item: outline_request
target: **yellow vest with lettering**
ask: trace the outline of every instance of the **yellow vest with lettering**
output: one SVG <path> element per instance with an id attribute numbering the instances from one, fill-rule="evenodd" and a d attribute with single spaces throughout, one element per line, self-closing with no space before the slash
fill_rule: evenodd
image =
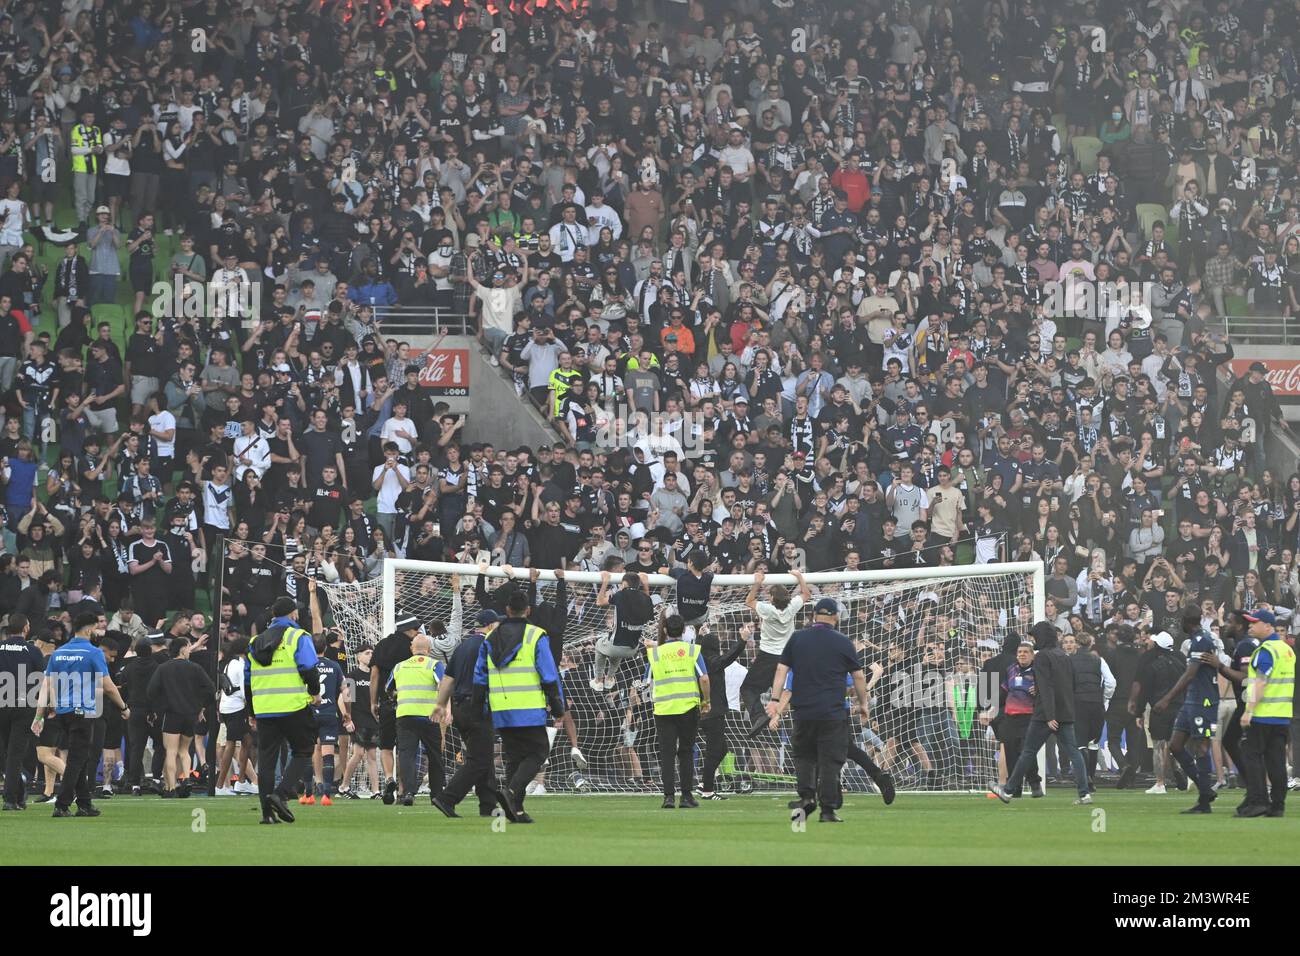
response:
<path id="1" fill-rule="evenodd" d="M 397 698 L 396 717 L 413 716 L 430 718 L 437 698 L 438 680 L 435 660 L 431 657 L 419 655 L 400 662 L 393 670 L 393 680 Z"/>
<path id="2" fill-rule="evenodd" d="M 102 135 L 98 127 L 88 127 L 78 124 L 73 127 L 71 134 L 71 147 L 81 147 L 86 146 L 93 147 L 102 145 Z M 72 168 L 73 172 L 87 173 L 92 171 L 92 165 L 97 166 L 98 157 L 93 154 L 74 155 L 72 157 Z"/>
<path id="3" fill-rule="evenodd" d="M 1293 715 L 1293 703 L 1296 657 L 1294 650 L 1283 640 L 1279 638 L 1264 641 L 1251 657 L 1248 675 L 1252 682 L 1261 676 L 1256 669 L 1256 660 L 1260 651 L 1267 650 L 1273 658 L 1273 666 L 1262 696 L 1258 695 L 1257 685 L 1251 684 L 1252 698 L 1255 702 L 1252 714 L 1253 718 L 1283 718 L 1290 719 Z"/>
<path id="4" fill-rule="evenodd" d="M 250 669 L 250 688 L 252 695 L 254 716 L 295 713 L 309 705 L 311 699 L 307 686 L 299 672 L 294 657 L 299 638 L 309 633 L 297 627 L 287 628 L 268 665 L 263 666 L 249 654 L 248 658 Z"/>
<path id="5" fill-rule="evenodd" d="M 700 705 L 700 696 L 697 669 L 700 647 L 681 641 L 671 641 L 648 649 L 653 687 L 654 713 L 661 716 L 667 716 L 687 713 Z"/>

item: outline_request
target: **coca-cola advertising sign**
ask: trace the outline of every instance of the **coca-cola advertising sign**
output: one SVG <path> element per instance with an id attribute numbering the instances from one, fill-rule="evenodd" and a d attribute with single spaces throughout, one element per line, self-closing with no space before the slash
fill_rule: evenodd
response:
<path id="1" fill-rule="evenodd" d="M 1259 362 L 1266 366 L 1265 379 L 1271 386 L 1275 395 L 1282 400 L 1300 401 L 1300 359 L 1242 358 L 1233 358 L 1229 363 L 1234 379 L 1239 379 L 1247 376 L 1251 365 Z"/>
<path id="2" fill-rule="evenodd" d="M 419 375 L 419 383 L 433 394 L 452 397 L 469 395 L 470 359 L 469 349 L 449 348 L 435 348 L 423 352 L 423 366 Z"/>

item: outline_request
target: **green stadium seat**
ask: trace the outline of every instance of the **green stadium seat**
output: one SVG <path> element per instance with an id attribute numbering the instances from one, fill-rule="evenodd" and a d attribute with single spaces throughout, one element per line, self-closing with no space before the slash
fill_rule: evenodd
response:
<path id="1" fill-rule="evenodd" d="M 1103 145 L 1100 140 L 1092 136 L 1077 136 L 1072 139 L 1071 146 L 1075 160 L 1077 169 L 1087 175 L 1091 175 L 1097 171 L 1097 157 Z"/>
<path id="2" fill-rule="evenodd" d="M 1136 215 L 1139 228 L 1139 238 L 1143 241 L 1150 237 L 1152 227 L 1157 221 L 1167 223 L 1168 219 L 1167 209 L 1162 205 L 1153 203 L 1141 203 L 1136 206 Z"/>

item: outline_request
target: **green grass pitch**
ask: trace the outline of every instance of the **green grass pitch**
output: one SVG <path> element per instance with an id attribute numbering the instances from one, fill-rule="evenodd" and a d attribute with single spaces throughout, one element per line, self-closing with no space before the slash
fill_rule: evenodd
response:
<path id="1" fill-rule="evenodd" d="M 1140 792 L 1101 792 L 1094 807 L 1075 807 L 1069 790 L 1052 790 L 1047 798 L 1005 806 L 982 795 L 902 795 L 887 809 L 876 796 L 849 795 L 838 826 L 809 820 L 805 832 L 794 832 L 785 805 L 789 795 L 754 794 L 702 805 L 699 809 L 664 811 L 657 796 L 543 796 L 527 801 L 535 825 L 492 827 L 493 820 L 478 818 L 473 796 L 459 808 L 475 816 L 446 820 L 424 798 L 410 809 L 374 801 L 342 801 L 330 808 L 293 805 L 298 823 L 259 826 L 255 797 L 172 800 L 122 797 L 98 803 L 104 814 L 97 819 L 51 819 L 48 806 L 31 804 L 26 812 L 0 814 L 0 865 L 153 865 L 520 864 L 769 865 L 773 864 L 1000 865 L 1252 864 L 1275 858 L 1280 844 L 1300 851 L 1300 807 L 1289 818 L 1244 820 L 1231 818 L 1242 791 L 1225 791 L 1211 817 L 1178 815 L 1194 798 L 1191 794 L 1148 796 Z"/>

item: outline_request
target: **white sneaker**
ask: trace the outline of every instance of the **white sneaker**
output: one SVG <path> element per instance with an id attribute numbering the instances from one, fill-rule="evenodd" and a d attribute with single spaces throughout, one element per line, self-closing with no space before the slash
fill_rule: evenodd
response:
<path id="1" fill-rule="evenodd" d="M 596 692 L 604 692 L 605 687 L 601 678 L 593 678 L 589 681 L 589 685 L 592 690 Z"/>
<path id="2" fill-rule="evenodd" d="M 585 770 L 588 766 L 588 762 L 584 755 L 577 746 L 571 748 L 570 756 L 578 770 Z"/>
<path id="3" fill-rule="evenodd" d="M 1300 778 L 1292 777 L 1288 779 L 1287 786 L 1289 790 L 1293 790 L 1300 789 Z"/>
<path id="4" fill-rule="evenodd" d="M 1165 795 L 1167 791 L 1165 786 L 1160 784 L 1156 784 L 1144 792 L 1151 795 Z"/>
<path id="5" fill-rule="evenodd" d="M 241 781 L 234 785 L 233 790 L 235 794 L 246 795 L 256 795 L 259 791 L 258 785 L 250 782 Z"/>
<path id="6" fill-rule="evenodd" d="M 431 791 L 428 784 L 424 784 L 417 789 L 417 795 L 429 795 Z"/>
<path id="7" fill-rule="evenodd" d="M 234 788 L 228 787 L 220 787 L 215 790 L 215 796 L 234 796 L 237 792 Z"/>
<path id="8" fill-rule="evenodd" d="M 604 687 L 604 691 L 614 690 L 617 686 L 617 676 L 611 675 L 605 678 Z"/>
<path id="9" fill-rule="evenodd" d="M 374 797 L 375 793 L 368 789 L 362 789 L 357 791 L 357 795 L 359 799 L 370 799 Z"/>
<path id="10" fill-rule="evenodd" d="M 536 781 L 532 781 L 527 784 L 525 792 L 527 796 L 539 796 L 546 795 L 546 789 L 543 783 Z"/>
<path id="11" fill-rule="evenodd" d="M 500 367 L 500 362 L 496 355 L 491 355 L 489 358 L 489 362 L 492 367 Z"/>

